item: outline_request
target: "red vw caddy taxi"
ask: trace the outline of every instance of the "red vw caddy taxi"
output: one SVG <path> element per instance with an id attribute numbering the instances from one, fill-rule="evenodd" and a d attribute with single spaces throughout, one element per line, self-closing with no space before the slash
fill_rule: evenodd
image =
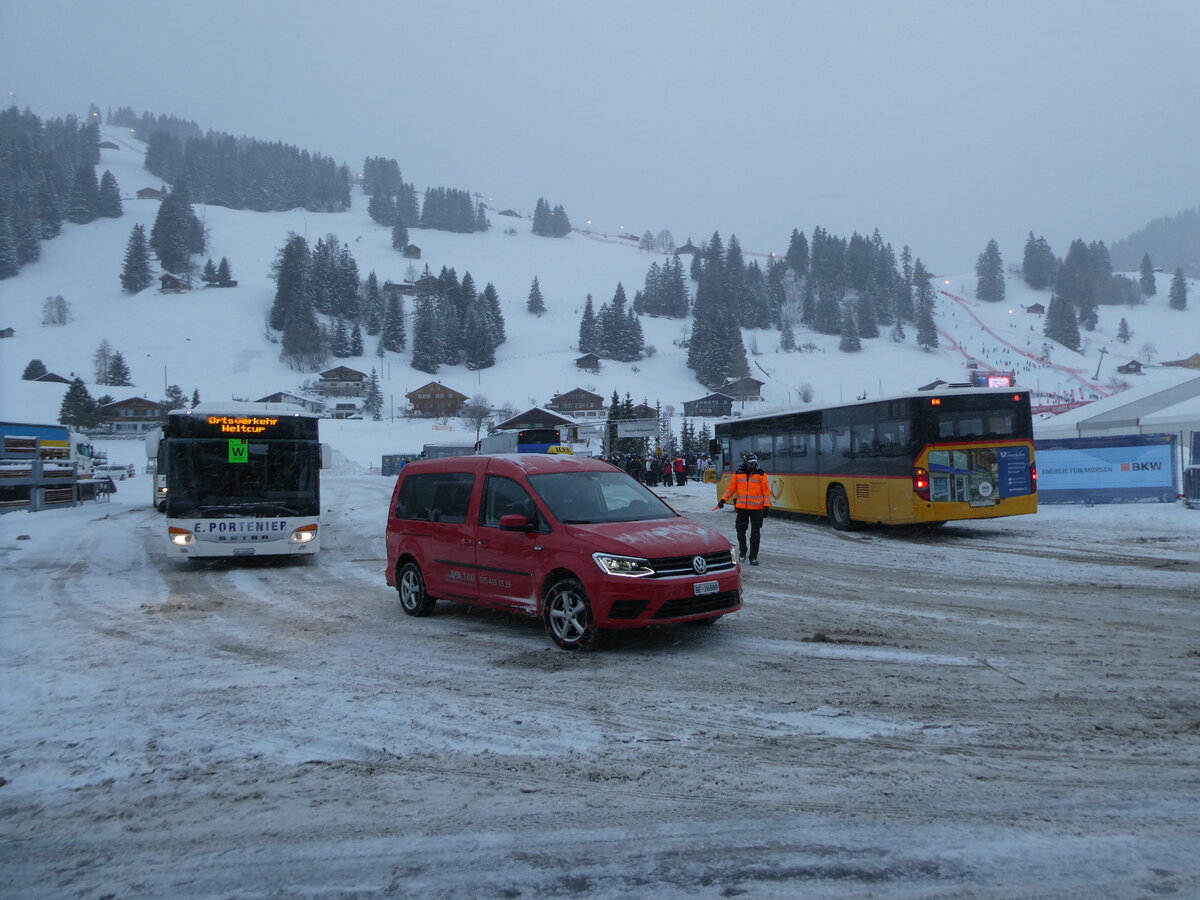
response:
<path id="1" fill-rule="evenodd" d="M 387 583 L 397 589 L 402 609 L 411 616 L 427 616 L 438 598 L 540 615 L 551 639 L 566 650 L 592 647 L 600 631 L 687 622 L 711 623 L 741 607 L 741 579 L 735 551 L 726 536 L 680 515 L 633 478 L 605 462 L 582 457 L 530 453 L 457 457 L 408 463 L 397 479 L 387 523 Z"/>

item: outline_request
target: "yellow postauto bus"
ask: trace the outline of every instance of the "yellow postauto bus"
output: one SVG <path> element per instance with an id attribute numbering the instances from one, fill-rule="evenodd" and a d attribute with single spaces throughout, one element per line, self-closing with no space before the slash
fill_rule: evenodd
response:
<path id="1" fill-rule="evenodd" d="M 1029 392 L 998 388 L 944 387 L 940 390 L 821 408 L 808 408 L 726 420 L 716 424 L 711 449 L 718 466 L 717 497 L 724 493 L 734 469 L 752 452 L 770 480 L 773 509 L 827 517 L 835 528 L 846 531 L 861 523 L 896 525 L 937 525 L 953 520 L 989 518 L 1037 512 L 1036 473 Z"/>

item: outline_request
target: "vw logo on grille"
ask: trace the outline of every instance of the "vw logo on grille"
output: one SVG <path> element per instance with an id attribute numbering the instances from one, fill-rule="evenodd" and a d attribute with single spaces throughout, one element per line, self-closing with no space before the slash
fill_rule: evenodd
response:
<path id="1" fill-rule="evenodd" d="M 706 559 L 702 556 L 696 555 L 692 561 L 692 565 L 695 572 L 702 575 L 707 571 L 708 565 Z"/>

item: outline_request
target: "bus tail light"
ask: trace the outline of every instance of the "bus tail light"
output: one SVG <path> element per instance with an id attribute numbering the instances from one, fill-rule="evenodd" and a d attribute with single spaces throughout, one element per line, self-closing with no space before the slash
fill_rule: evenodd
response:
<path id="1" fill-rule="evenodd" d="M 913 491 L 919 498 L 926 501 L 930 501 L 930 483 L 928 471 L 922 467 L 914 467 L 912 477 Z"/>
<path id="2" fill-rule="evenodd" d="M 309 524 L 298 528 L 294 530 L 291 536 L 292 543 L 309 543 L 317 538 L 318 524 Z"/>
<path id="3" fill-rule="evenodd" d="M 1037 492 L 1037 474 L 1036 463 L 1030 463 L 1031 492 Z"/>
<path id="4" fill-rule="evenodd" d="M 175 527 L 168 527 L 168 537 L 172 544 L 179 546 L 185 546 L 191 543 L 193 539 L 193 533 L 186 529 Z"/>

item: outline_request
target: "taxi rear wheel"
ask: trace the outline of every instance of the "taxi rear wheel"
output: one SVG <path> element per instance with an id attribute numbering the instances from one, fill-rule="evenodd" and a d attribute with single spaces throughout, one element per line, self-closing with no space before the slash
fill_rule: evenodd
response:
<path id="1" fill-rule="evenodd" d="M 417 617 L 426 616 L 431 612 L 435 604 L 435 599 L 428 596 L 425 585 L 425 581 L 418 565 L 411 561 L 404 564 L 399 571 L 396 580 L 396 585 L 401 607 L 406 614 Z"/>
<path id="2" fill-rule="evenodd" d="M 599 632 L 594 623 L 591 606 L 582 583 L 576 578 L 563 578 L 551 585 L 543 598 L 543 620 L 548 636 L 561 648 L 571 650 L 585 650 L 594 648 L 598 643 Z"/>

